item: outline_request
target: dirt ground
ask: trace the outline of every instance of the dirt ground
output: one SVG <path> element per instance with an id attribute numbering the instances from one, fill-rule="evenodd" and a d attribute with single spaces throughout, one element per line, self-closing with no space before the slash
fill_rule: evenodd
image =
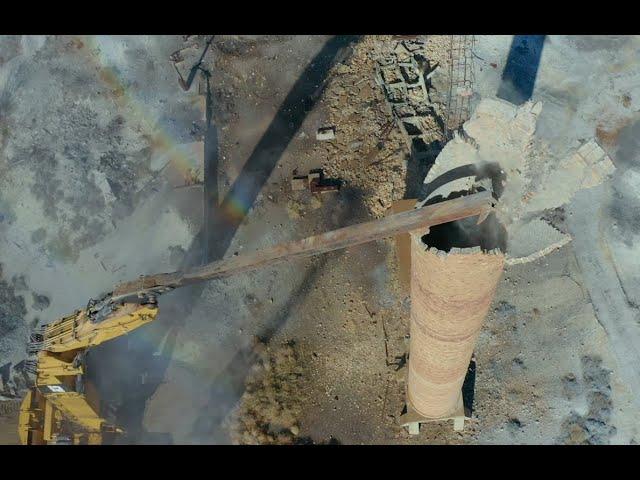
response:
<path id="1" fill-rule="evenodd" d="M 34 53 L 2 78 L 21 78 L 27 68 L 56 73 L 53 89 L 68 89 L 69 99 L 94 98 L 95 104 L 78 102 L 60 129 L 61 140 L 47 161 L 56 175 L 35 174 L 26 184 L 0 190 L 3 275 L 0 279 L 2 342 L 11 341 L 0 364 L 19 360 L 29 325 L 49 321 L 82 305 L 121 279 L 198 264 L 204 258 L 228 256 L 383 216 L 393 201 L 417 196 L 429 164 L 414 161 L 375 81 L 375 59 L 396 44 L 390 36 L 341 37 L 317 36 L 225 36 L 216 39 L 202 66 L 210 73 L 213 129 L 208 130 L 195 106 L 198 86 L 182 94 L 168 56 L 194 38 L 93 39 L 85 50 L 69 37 L 2 45 L 19 57 Z M 474 411 L 463 432 L 454 432 L 451 422 L 426 424 L 415 437 L 397 424 L 404 406 L 410 299 L 400 283 L 393 238 L 223 279 L 161 296 L 158 321 L 97 350 L 93 356 L 104 398 L 119 404 L 118 419 L 130 433 L 128 443 L 341 444 L 495 444 L 634 443 L 639 435 L 632 394 L 620 375 L 611 343 L 597 316 L 572 243 L 533 263 L 507 267 L 476 347 Z M 174 189 L 151 168 L 165 139 L 179 146 L 205 140 L 205 187 Z M 343 180 L 341 191 L 318 194 L 291 190 L 291 175 L 322 167 L 328 177 Z M 86 168 L 101 171 L 108 185 L 113 176 L 123 180 L 100 195 L 86 186 L 67 195 L 58 193 L 82 181 Z M 33 138 L 15 132 L 6 142 L 6 169 L 25 158 Z M 425 36 L 427 56 L 447 72 L 446 36 Z M 79 54 L 117 66 L 99 74 L 73 65 Z M 15 416 L 0 416 L 0 443 L 14 442 Z M 31 113 L 16 107 L 0 130 L 10 132 Z M 70 136 L 76 123 L 100 138 L 88 146 Z M 48 217 L 46 195 L 64 207 L 57 221 Z M 497 41 L 487 41 L 484 50 L 506 57 L 509 49 Z M 318 141 L 315 134 L 321 127 L 335 127 L 335 140 Z M 108 75 L 115 75 L 106 99 L 97 99 Z M 495 67 L 483 72 L 482 95 L 486 95 Z M 46 104 L 38 114 L 38 128 L 46 128 Z M 208 214 L 205 193 L 221 205 Z M 96 210 L 102 212 L 97 226 L 89 222 Z M 433 142 L 442 140 L 441 132 L 433 130 Z M 68 83 L 81 74 L 86 82 Z M 434 85 L 443 85 L 443 77 L 434 77 Z M 201 48 L 207 37 L 194 37 Z M 100 174 L 91 182 L 104 186 Z M 84 196 L 89 200 L 73 215 Z M 209 252 L 201 243 L 209 235 Z M 10 81 L 3 98 L 12 94 Z M 27 286 L 19 279 L 27 271 Z"/>

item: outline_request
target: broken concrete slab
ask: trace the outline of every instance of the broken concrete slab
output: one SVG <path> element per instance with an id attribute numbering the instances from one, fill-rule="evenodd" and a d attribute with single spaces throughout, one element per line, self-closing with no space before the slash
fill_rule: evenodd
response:
<path id="1" fill-rule="evenodd" d="M 590 188 L 600 184 L 614 171 L 615 167 L 606 152 L 592 139 L 581 146 L 578 151 L 562 160 L 531 198 L 527 199 L 524 204 L 524 213 L 536 212 L 568 203 L 578 190 Z"/>

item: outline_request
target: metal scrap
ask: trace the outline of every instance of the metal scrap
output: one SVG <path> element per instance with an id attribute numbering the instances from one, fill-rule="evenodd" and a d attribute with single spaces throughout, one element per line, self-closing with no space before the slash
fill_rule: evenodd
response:
<path id="1" fill-rule="evenodd" d="M 291 182 L 291 186 L 294 191 L 308 190 L 312 193 L 323 193 L 337 191 L 339 190 L 342 182 L 336 179 L 328 179 L 324 177 L 324 173 L 322 169 L 315 169 L 310 171 L 307 175 L 298 175 L 296 170 L 294 171 Z"/>

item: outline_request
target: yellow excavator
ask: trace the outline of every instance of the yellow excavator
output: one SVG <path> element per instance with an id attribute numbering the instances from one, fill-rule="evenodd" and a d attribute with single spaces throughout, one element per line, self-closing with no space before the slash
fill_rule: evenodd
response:
<path id="1" fill-rule="evenodd" d="M 94 304 L 42 327 L 39 331 L 32 334 L 28 349 L 38 359 L 29 361 L 26 368 L 36 375 L 35 386 L 29 390 L 22 402 L 19 415 L 19 436 L 21 444 L 100 444 L 123 432 L 118 427 L 111 425 L 100 416 L 100 401 L 96 390 L 92 383 L 84 381 L 85 366 L 84 357 L 87 349 L 129 332 L 153 320 L 158 312 L 157 303 L 149 299 L 139 303 L 128 302 L 110 306 L 108 313 L 96 308 Z"/>
<path id="2" fill-rule="evenodd" d="M 234 256 L 204 265 L 185 272 L 175 272 L 141 277 L 137 280 L 120 284 L 115 289 L 98 300 L 91 300 L 84 309 L 45 325 L 31 335 L 27 352 L 34 357 L 26 362 L 26 369 L 36 376 L 34 384 L 23 399 L 20 410 L 18 431 L 20 442 L 26 445 L 49 444 L 96 444 L 111 443 L 124 431 L 101 416 L 100 400 L 96 388 L 85 379 L 86 370 L 85 355 L 88 349 L 132 331 L 154 320 L 158 312 L 157 295 L 183 286 L 274 264 L 280 262 L 319 254 L 417 230 L 423 233 L 432 226 L 479 215 L 478 224 L 488 216 L 494 205 L 494 200 L 490 192 L 484 191 L 404 212 L 393 214 L 382 219 L 351 226 L 240 256 Z"/>

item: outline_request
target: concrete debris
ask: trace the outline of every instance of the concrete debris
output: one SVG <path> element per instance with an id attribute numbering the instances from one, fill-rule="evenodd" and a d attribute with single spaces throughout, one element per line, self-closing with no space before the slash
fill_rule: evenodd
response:
<path id="1" fill-rule="evenodd" d="M 437 115 L 426 85 L 424 75 L 425 70 L 429 70 L 429 62 L 424 55 L 424 42 L 417 40 L 403 40 L 398 42 L 390 53 L 378 59 L 376 67 L 376 81 L 383 89 L 386 102 L 394 118 L 404 137 L 408 147 L 417 160 L 428 157 L 432 154 L 432 150 L 440 147 L 431 144 L 433 135 L 432 130 L 438 128 L 434 120 Z"/>
<path id="2" fill-rule="evenodd" d="M 293 191 L 300 191 L 308 189 L 309 183 L 309 177 L 307 176 L 294 176 L 291 181 L 291 187 Z"/>
<path id="3" fill-rule="evenodd" d="M 339 134 L 334 142 L 317 142 L 312 156 L 321 159 L 323 168 L 329 177 L 343 179 L 343 186 L 359 198 L 372 216 L 381 218 L 394 201 L 404 198 L 417 198 L 430 163 L 435 159 L 444 138 L 436 118 L 427 116 L 422 118 L 424 130 L 423 142 L 432 147 L 431 157 L 418 160 L 411 152 L 411 146 L 400 129 L 385 98 L 385 90 L 376 84 L 375 74 L 379 59 L 392 55 L 396 42 L 389 36 L 364 36 L 353 48 L 353 53 L 348 63 L 337 65 L 333 68 L 330 82 L 323 93 L 323 102 L 330 114 L 324 124 L 335 125 Z M 438 49 L 430 51 L 429 56 L 436 55 Z"/>
<path id="4" fill-rule="evenodd" d="M 16 416 L 19 411 L 22 399 L 18 398 L 7 398 L 0 396 L 0 417 L 5 417 Z"/>
<path id="5" fill-rule="evenodd" d="M 303 371 L 295 344 L 289 343 L 274 347 L 268 347 L 257 340 L 253 351 L 257 356 L 257 360 L 245 382 L 246 389 L 237 408 L 230 417 L 227 424 L 231 439 L 234 444 L 286 444 L 305 443 L 299 436 L 300 430 L 297 418 L 301 415 L 302 377 Z"/>
<path id="6" fill-rule="evenodd" d="M 21 400 L 29 387 L 34 381 L 34 375 L 24 369 L 25 362 L 22 361 L 15 365 L 10 362 L 0 366 L 0 410 L 2 410 L 1 404 L 6 401 Z"/>
<path id="7" fill-rule="evenodd" d="M 610 158 L 593 138 L 585 143 L 573 154 L 563 159 L 540 187 L 525 204 L 524 213 L 536 212 L 568 203 L 578 190 L 590 188 L 598 185 L 614 172 L 615 168 Z"/>
<path id="8" fill-rule="evenodd" d="M 336 138 L 335 129 L 336 128 L 332 126 L 330 127 L 323 127 L 318 129 L 316 133 L 316 139 L 320 141 L 324 141 L 333 140 Z"/>
<path id="9" fill-rule="evenodd" d="M 107 178 L 105 173 L 101 171 L 92 172 L 93 176 L 93 180 L 96 185 L 104 197 L 104 201 L 106 205 L 109 205 L 116 201 L 116 198 L 110 185 Z"/>
<path id="10" fill-rule="evenodd" d="M 27 314 L 27 309 L 24 295 L 16 295 L 15 288 L 26 287 L 26 282 L 23 276 L 14 276 L 11 283 L 4 280 L 2 274 L 2 268 L 0 264 L 0 395 L 11 397 L 21 397 L 27 387 L 27 383 L 22 372 L 17 370 L 15 365 L 20 363 L 25 357 L 25 346 L 28 332 L 28 328 L 25 318 Z"/>

